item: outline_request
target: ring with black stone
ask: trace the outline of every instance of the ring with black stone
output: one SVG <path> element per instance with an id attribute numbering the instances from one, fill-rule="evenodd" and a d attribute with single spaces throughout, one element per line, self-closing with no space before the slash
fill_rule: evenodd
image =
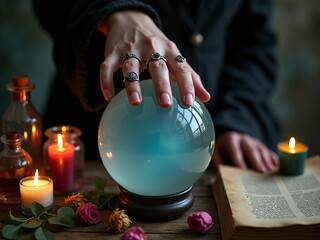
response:
<path id="1" fill-rule="evenodd" d="M 132 71 L 130 72 L 128 72 L 124 77 L 124 81 L 134 82 L 135 81 L 139 81 L 139 77 L 138 74 Z"/>
<path id="2" fill-rule="evenodd" d="M 166 64 L 167 62 L 167 61 L 160 53 L 156 52 L 154 52 L 150 57 L 147 63 L 147 69 L 149 69 L 149 63 L 152 61 L 156 61 L 163 60 Z"/>

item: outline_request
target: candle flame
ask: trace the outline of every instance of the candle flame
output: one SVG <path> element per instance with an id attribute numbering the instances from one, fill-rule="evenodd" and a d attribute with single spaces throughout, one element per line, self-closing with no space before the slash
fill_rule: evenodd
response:
<path id="1" fill-rule="evenodd" d="M 289 141 L 289 147 L 290 149 L 294 149 L 296 144 L 295 138 L 293 137 L 291 137 Z"/>
<path id="2" fill-rule="evenodd" d="M 36 169 L 34 180 L 34 185 L 37 186 L 38 186 L 38 169 Z"/>
<path id="3" fill-rule="evenodd" d="M 59 133 L 57 137 L 58 137 L 58 147 L 59 149 L 63 148 L 63 145 L 62 134 Z"/>

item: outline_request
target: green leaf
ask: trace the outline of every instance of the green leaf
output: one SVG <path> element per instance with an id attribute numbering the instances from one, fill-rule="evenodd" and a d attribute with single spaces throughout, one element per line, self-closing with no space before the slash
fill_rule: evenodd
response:
<path id="1" fill-rule="evenodd" d="M 71 227 L 70 228 L 75 226 L 76 224 L 75 218 L 69 216 L 63 215 L 65 216 L 60 216 L 52 217 L 48 219 L 49 223 L 56 225 L 67 227 Z"/>
<path id="2" fill-rule="evenodd" d="M 19 224 L 18 226 L 14 225 L 5 225 L 2 229 L 2 236 L 7 239 L 18 239 L 22 234 L 22 228 Z"/>
<path id="3" fill-rule="evenodd" d="M 40 227 L 41 226 L 43 222 L 42 220 L 35 217 L 33 218 L 28 219 L 28 221 L 25 221 L 27 222 L 21 224 L 21 225 L 23 228 L 27 228 L 31 229 Z"/>
<path id="4" fill-rule="evenodd" d="M 75 213 L 73 209 L 69 207 L 60 207 L 57 212 L 58 216 L 67 215 L 67 216 L 71 216 L 71 217 L 75 216 Z"/>
<path id="5" fill-rule="evenodd" d="M 16 216 L 12 215 L 11 211 L 9 211 L 9 216 L 10 220 L 12 220 L 16 222 L 21 223 L 26 222 L 28 219 L 24 217 L 22 218 L 14 217 Z"/>
<path id="6" fill-rule="evenodd" d="M 46 211 L 44 207 L 44 206 L 37 202 L 33 202 L 31 206 L 31 210 L 34 216 L 38 217 L 40 215 L 44 212 Z"/>
<path id="7" fill-rule="evenodd" d="M 36 239 L 37 240 L 54 240 L 55 238 L 54 234 L 46 229 L 40 227 L 40 228 L 37 229 L 34 234 Z"/>
<path id="8" fill-rule="evenodd" d="M 93 182 L 96 189 L 103 191 L 107 184 L 107 181 L 104 179 L 98 176 L 96 176 L 95 178 L 94 176 Z"/>

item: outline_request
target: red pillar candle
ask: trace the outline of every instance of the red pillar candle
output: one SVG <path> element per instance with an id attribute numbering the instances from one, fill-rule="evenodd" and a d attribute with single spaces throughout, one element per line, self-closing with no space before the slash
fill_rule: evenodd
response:
<path id="1" fill-rule="evenodd" d="M 54 185 L 54 189 L 59 192 L 69 192 L 73 190 L 74 184 L 74 151 L 75 153 L 74 145 L 67 142 L 63 142 L 61 134 L 58 134 L 58 141 L 49 145 L 48 150 L 48 154 L 50 165 L 50 172 L 51 176 L 55 183 Z"/>

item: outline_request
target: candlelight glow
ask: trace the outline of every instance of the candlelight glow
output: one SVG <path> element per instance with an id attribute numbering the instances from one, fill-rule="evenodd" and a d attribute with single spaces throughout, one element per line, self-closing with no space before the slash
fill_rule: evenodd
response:
<path id="1" fill-rule="evenodd" d="M 294 149 L 296 144 L 295 138 L 293 137 L 291 137 L 289 141 L 289 147 L 290 149 Z"/>
<path id="2" fill-rule="evenodd" d="M 39 185 L 39 181 L 38 178 L 39 180 L 38 173 L 38 168 L 35 173 L 34 182 L 34 186 L 38 186 Z"/>
<path id="3" fill-rule="evenodd" d="M 63 145 L 62 134 L 59 133 L 58 136 L 58 148 L 61 149 L 63 148 Z"/>

